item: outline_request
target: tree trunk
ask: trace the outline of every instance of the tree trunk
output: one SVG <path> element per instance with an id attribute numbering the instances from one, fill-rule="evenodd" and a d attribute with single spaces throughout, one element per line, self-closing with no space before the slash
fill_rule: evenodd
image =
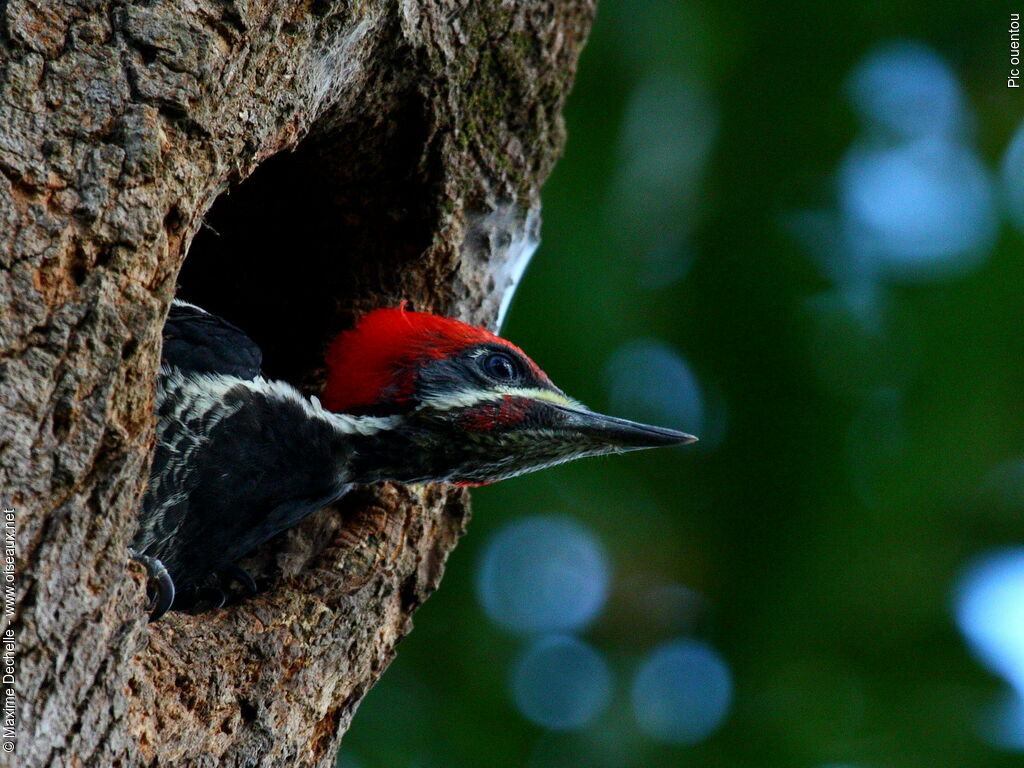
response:
<path id="1" fill-rule="evenodd" d="M 245 328 L 265 348 L 267 373 L 317 391 L 323 345 L 360 311 L 409 298 L 416 307 L 492 324 L 537 241 L 538 191 L 562 145 L 560 112 L 593 11 L 591 0 L 275 0 L 153 0 L 7 0 L 0 23 L 0 490 L 8 532 L 16 529 L 16 579 L 2 628 L 5 669 L 12 647 L 17 659 L 14 688 L 2 703 L 16 717 L 17 751 L 0 753 L 0 764 L 23 766 L 329 766 L 362 697 L 388 664 L 418 605 L 434 590 L 468 516 L 466 493 L 438 487 L 365 488 L 262 548 L 250 562 L 266 589 L 254 600 L 195 616 L 176 613 L 147 626 L 144 573 L 126 558 L 153 440 L 152 406 L 162 323 L 180 277 L 183 295 Z"/>

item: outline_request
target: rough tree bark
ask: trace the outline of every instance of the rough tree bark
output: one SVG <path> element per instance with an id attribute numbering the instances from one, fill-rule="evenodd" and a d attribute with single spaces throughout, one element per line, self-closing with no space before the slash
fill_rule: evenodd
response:
<path id="1" fill-rule="evenodd" d="M 265 347 L 268 372 L 315 391 L 323 343 L 361 310 L 407 298 L 417 306 L 493 324 L 505 293 L 537 241 L 538 191 L 562 145 L 561 109 L 593 11 L 591 0 L 150 0 L 7 0 L 0 8 L 0 492 L 17 523 L 16 598 L 1 630 L 16 636 L 17 751 L 0 754 L 0 764 L 24 766 L 329 766 L 357 705 L 390 661 L 415 609 L 434 590 L 468 515 L 466 494 L 435 487 L 365 489 L 264 548 L 252 562 L 268 589 L 253 601 L 195 617 L 176 613 L 147 627 L 143 573 L 125 557 L 153 443 L 152 402 L 162 320 L 179 281 L 187 297 L 237 321 Z"/>

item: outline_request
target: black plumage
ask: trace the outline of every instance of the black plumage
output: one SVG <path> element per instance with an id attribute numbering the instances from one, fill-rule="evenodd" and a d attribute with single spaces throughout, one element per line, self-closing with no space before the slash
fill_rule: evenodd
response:
<path id="1" fill-rule="evenodd" d="M 244 332 L 225 320 L 191 304 L 178 300 L 173 300 L 163 331 L 162 363 L 188 373 L 222 374 L 252 380 L 261 374 L 262 351 Z"/>
<path id="2" fill-rule="evenodd" d="M 227 568 L 257 545 L 343 495 L 349 487 L 347 466 L 353 447 L 350 418 L 329 413 L 285 383 L 265 381 L 260 375 L 261 350 L 241 331 L 229 323 L 198 308 L 176 301 L 172 306 L 165 328 L 165 341 L 157 394 L 157 441 L 149 484 L 139 513 L 139 527 L 131 548 L 137 555 L 161 561 L 181 598 L 182 593 L 207 584 L 210 575 Z"/>

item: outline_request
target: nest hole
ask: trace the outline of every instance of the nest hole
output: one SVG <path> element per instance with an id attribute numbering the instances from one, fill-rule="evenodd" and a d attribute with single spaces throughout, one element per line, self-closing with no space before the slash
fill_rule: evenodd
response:
<path id="1" fill-rule="evenodd" d="M 263 351 L 263 371 L 269 378 L 287 381 L 312 394 L 319 393 L 323 379 L 323 351 L 334 335 L 350 325 L 356 313 L 408 299 L 418 301 L 435 288 L 427 275 L 433 266 L 424 255 L 432 243 L 439 219 L 440 163 L 424 103 L 416 96 L 393 101 L 387 117 L 369 114 L 325 132 L 311 134 L 294 149 L 273 156 L 215 201 L 195 236 L 179 276 L 178 296 L 230 321 L 250 336 Z M 304 537 L 301 532 L 325 524 L 321 513 L 258 547 L 242 560 L 243 567 L 259 581 L 261 590 L 270 589 L 284 572 L 277 563 L 305 563 L 331 539 Z M 243 722 L 251 722 L 257 713 L 243 701 L 239 707 Z"/>
<path id="2" fill-rule="evenodd" d="M 312 390 L 321 382 L 323 350 L 333 335 L 351 323 L 353 311 L 395 303 L 417 284 L 409 279 L 432 241 L 437 219 L 437 178 L 431 178 L 430 132 L 423 105 L 417 98 L 408 98 L 386 119 L 370 115 L 323 135 L 311 135 L 293 150 L 277 154 L 216 200 L 195 236 L 179 277 L 178 296 L 221 316 L 245 331 L 263 349 L 265 374 Z"/>

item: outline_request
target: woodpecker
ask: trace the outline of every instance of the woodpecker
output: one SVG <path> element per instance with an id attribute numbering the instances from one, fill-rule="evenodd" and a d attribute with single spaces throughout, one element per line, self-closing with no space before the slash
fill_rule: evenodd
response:
<path id="1" fill-rule="evenodd" d="M 156 401 L 156 451 L 130 554 L 145 564 L 156 584 L 150 607 L 152 621 L 174 605 L 176 595 L 200 589 L 214 574 L 239 580 L 253 593 L 256 585 L 235 562 L 261 543 L 342 497 L 354 484 L 434 482 L 478 486 L 583 457 L 694 442 L 693 435 L 595 413 L 565 395 L 521 349 L 486 330 L 448 317 L 408 310 L 404 307 L 373 310 L 328 345 L 326 356 L 327 377 L 321 400 L 307 397 L 288 383 L 266 379 L 261 372 L 262 352 L 239 328 L 195 306 L 175 299 L 166 322 Z"/>

